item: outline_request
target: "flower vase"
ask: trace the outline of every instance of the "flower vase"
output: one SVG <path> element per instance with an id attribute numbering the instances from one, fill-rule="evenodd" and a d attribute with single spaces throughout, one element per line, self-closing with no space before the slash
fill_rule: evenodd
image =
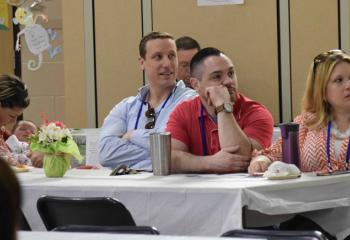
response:
<path id="1" fill-rule="evenodd" d="M 54 178 L 63 177 L 68 169 L 70 168 L 70 162 L 69 158 L 70 156 L 69 154 L 59 153 L 46 153 L 44 154 L 43 165 L 44 171 L 46 176 L 50 178 Z"/>

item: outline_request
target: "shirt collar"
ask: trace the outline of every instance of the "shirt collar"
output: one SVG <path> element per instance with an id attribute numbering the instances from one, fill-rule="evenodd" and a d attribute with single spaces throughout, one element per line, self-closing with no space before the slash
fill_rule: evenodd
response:
<path id="1" fill-rule="evenodd" d="M 137 95 L 141 101 L 145 98 L 148 93 L 150 88 L 149 84 L 146 85 L 138 89 L 138 91 Z M 176 91 L 176 89 L 180 87 L 180 88 L 184 88 L 185 86 L 184 82 L 181 80 L 177 82 L 172 91 L 173 96 Z"/>

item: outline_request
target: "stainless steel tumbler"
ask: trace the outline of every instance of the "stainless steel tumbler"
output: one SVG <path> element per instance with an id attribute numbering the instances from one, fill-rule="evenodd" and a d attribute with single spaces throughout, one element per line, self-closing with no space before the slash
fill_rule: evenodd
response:
<path id="1" fill-rule="evenodd" d="M 171 148 L 171 134 L 168 132 L 156 132 L 150 134 L 150 151 L 153 169 L 153 174 L 157 176 L 168 175 L 170 174 Z"/>

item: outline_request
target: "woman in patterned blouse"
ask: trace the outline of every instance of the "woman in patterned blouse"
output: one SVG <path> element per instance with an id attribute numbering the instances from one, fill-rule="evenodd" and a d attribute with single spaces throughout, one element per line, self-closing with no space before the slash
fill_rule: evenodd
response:
<path id="1" fill-rule="evenodd" d="M 30 102 L 27 89 L 24 83 L 16 77 L 7 75 L 0 75 L 0 156 L 6 160 L 12 165 L 16 165 L 18 163 L 13 154 L 10 152 L 8 147 L 5 142 L 6 139 L 9 135 L 7 131 L 4 126 L 8 124 L 15 123 L 17 119 L 17 117 L 21 115 Z"/>
<path id="2" fill-rule="evenodd" d="M 350 132 L 350 56 L 341 50 L 332 50 L 320 54 L 315 57 L 310 67 L 302 104 L 302 113 L 293 120 L 299 124 L 300 167 L 302 172 L 323 171 L 347 170 L 350 156 L 350 146 L 349 142 Z M 267 170 L 268 166 L 274 161 L 282 160 L 282 141 L 280 137 L 276 142 L 268 148 L 259 152 L 254 152 L 252 160 L 248 169 L 250 174 Z"/>

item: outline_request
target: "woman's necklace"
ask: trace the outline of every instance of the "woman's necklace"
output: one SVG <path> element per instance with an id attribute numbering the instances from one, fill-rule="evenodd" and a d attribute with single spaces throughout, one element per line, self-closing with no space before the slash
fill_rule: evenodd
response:
<path id="1" fill-rule="evenodd" d="M 330 158 L 330 140 L 332 125 L 332 121 L 330 121 L 328 122 L 327 131 L 326 148 L 327 160 L 328 164 L 328 171 L 330 172 L 334 171 L 333 170 Z M 345 166 L 346 170 L 349 170 L 349 166 L 350 152 L 350 136 L 348 142 L 346 155 L 345 160 Z"/>
<path id="2" fill-rule="evenodd" d="M 339 131 L 337 124 L 333 121 L 332 120 L 331 135 L 338 139 L 345 139 L 350 137 L 350 127 L 347 128 L 346 131 L 342 132 Z"/>

